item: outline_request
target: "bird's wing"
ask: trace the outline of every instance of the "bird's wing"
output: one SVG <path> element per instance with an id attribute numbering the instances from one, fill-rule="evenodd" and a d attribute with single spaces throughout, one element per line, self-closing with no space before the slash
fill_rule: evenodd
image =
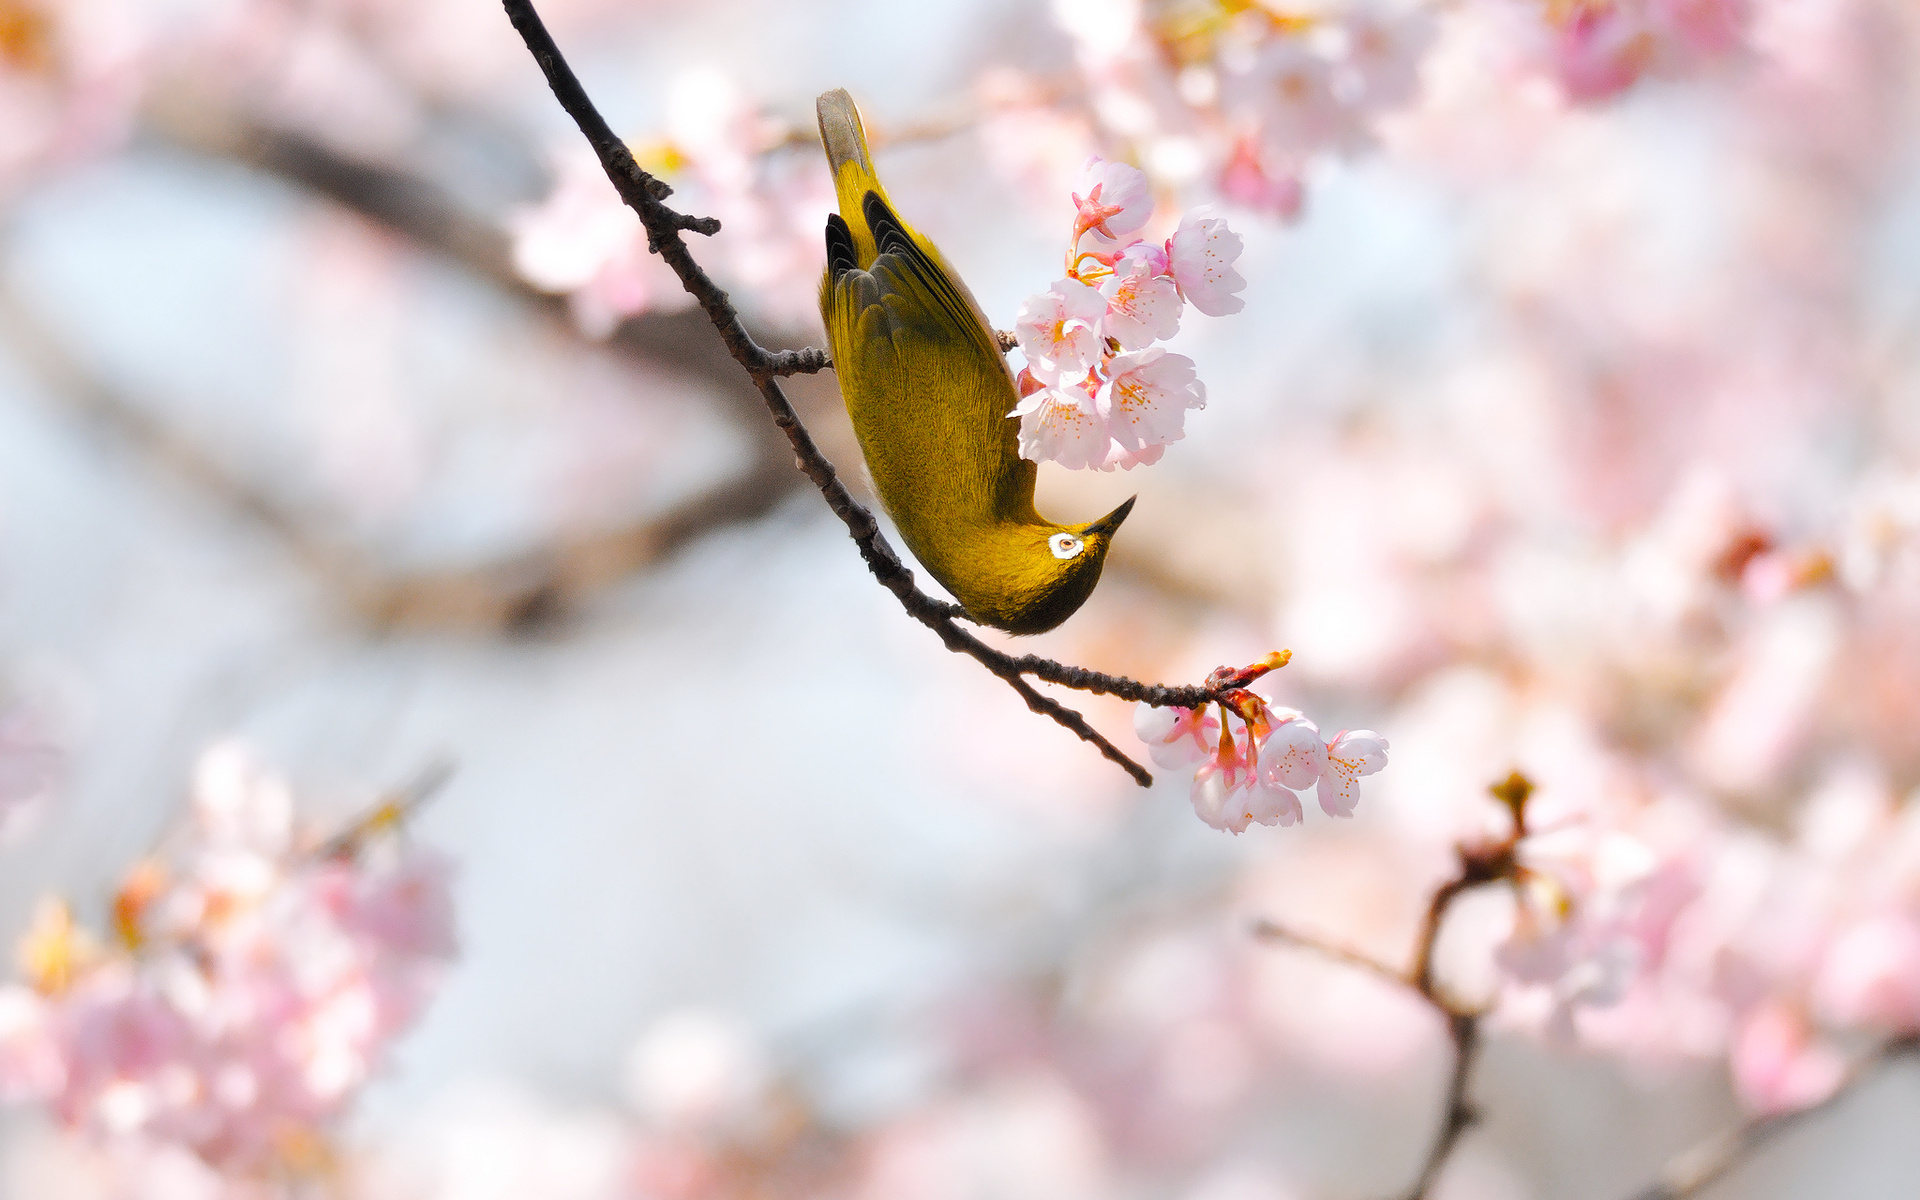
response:
<path id="1" fill-rule="evenodd" d="M 854 266 L 854 242 L 844 222 L 830 218 L 827 236 L 829 267 L 823 298 L 844 393 L 877 485 L 896 520 L 907 521 L 903 509 L 940 513 L 957 521 L 1032 520 L 1034 466 L 1017 455 L 1017 424 L 1006 417 L 1019 400 L 1012 376 L 978 305 L 929 244 L 911 234 L 878 194 L 868 193 L 861 211 L 879 252 L 865 272 Z"/>

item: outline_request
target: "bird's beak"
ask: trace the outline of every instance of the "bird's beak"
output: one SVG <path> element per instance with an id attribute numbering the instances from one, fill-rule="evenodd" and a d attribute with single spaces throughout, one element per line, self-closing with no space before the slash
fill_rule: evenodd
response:
<path id="1" fill-rule="evenodd" d="M 1137 495 L 1130 498 L 1104 517 L 1086 526 L 1083 533 L 1087 535 L 1096 535 L 1107 536 L 1112 534 L 1128 516 L 1137 499 Z"/>

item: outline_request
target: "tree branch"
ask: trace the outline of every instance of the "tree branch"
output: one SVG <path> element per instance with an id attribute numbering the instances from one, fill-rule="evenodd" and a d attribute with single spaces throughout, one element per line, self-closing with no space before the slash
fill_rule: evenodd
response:
<path id="1" fill-rule="evenodd" d="M 1459 896 L 1474 888 L 1509 877 L 1517 868 L 1515 849 L 1526 829 L 1517 808 L 1514 833 L 1503 842 L 1457 847 L 1458 873 L 1434 890 L 1417 934 L 1412 964 L 1402 971 L 1358 952 L 1262 919 L 1253 925 L 1253 934 L 1265 940 L 1302 949 L 1409 989 L 1434 1009 L 1444 1022 L 1452 1053 L 1441 1120 L 1414 1182 L 1403 1200 L 1426 1200 L 1462 1137 L 1479 1120 L 1479 1112 L 1467 1094 L 1482 1045 L 1481 1012 L 1457 1007 L 1442 991 L 1434 973 L 1435 951 L 1447 911 Z"/>
<path id="2" fill-rule="evenodd" d="M 1661 1179 L 1635 1195 L 1635 1200 L 1683 1200 L 1697 1195 L 1786 1132 L 1813 1117 L 1826 1112 L 1892 1062 L 1920 1053 L 1920 1035 L 1908 1035 L 1887 1040 L 1852 1066 L 1833 1094 L 1820 1102 L 1798 1110 L 1754 1117 L 1741 1125 L 1703 1143 L 1676 1158 L 1662 1174 Z"/>
<path id="3" fill-rule="evenodd" d="M 1080 714 L 1036 692 L 1024 677 L 1157 705 L 1195 708 L 1218 699 L 1221 689 L 1151 685 L 1033 656 L 1014 657 L 987 645 L 955 624 L 965 613 L 918 590 L 909 571 L 882 534 L 871 513 L 855 501 L 799 420 L 776 376 L 828 366 L 827 356 L 820 350 L 778 353 L 763 348 L 749 335 L 731 301 L 694 260 L 682 237 L 684 230 L 711 236 L 720 226 L 713 219 L 684 216 L 663 204 L 673 189 L 644 171 L 598 112 L 528 0 L 503 0 L 505 11 L 545 75 L 554 95 L 591 145 L 617 191 L 643 223 L 650 250 L 660 255 L 709 319 L 732 356 L 753 379 L 777 427 L 787 436 L 798 466 L 849 531 L 871 573 L 913 617 L 933 631 L 950 651 L 966 654 L 1013 687 L 1032 710 L 1047 716 L 1095 746 L 1143 787 L 1151 786 L 1152 775 L 1090 726 Z"/>

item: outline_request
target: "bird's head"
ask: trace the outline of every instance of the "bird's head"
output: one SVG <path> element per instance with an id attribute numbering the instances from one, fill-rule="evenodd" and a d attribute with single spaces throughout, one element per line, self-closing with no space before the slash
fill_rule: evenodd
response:
<path id="1" fill-rule="evenodd" d="M 1011 554 L 992 597 L 984 603 L 961 597 L 970 611 L 990 624 L 1017 634 L 1035 634 L 1055 628 L 1082 605 L 1098 582 L 1114 533 L 1132 510 L 1135 498 L 1130 498 L 1104 517 L 1081 525 L 1034 524 L 1018 526 Z"/>

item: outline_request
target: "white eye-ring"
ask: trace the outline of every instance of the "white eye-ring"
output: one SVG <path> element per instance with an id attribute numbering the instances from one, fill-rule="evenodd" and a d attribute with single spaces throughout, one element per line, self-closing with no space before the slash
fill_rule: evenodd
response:
<path id="1" fill-rule="evenodd" d="M 1082 539 L 1069 533 L 1056 533 L 1048 539 L 1049 548 L 1056 559 L 1069 560 L 1078 556 L 1086 546 Z"/>

